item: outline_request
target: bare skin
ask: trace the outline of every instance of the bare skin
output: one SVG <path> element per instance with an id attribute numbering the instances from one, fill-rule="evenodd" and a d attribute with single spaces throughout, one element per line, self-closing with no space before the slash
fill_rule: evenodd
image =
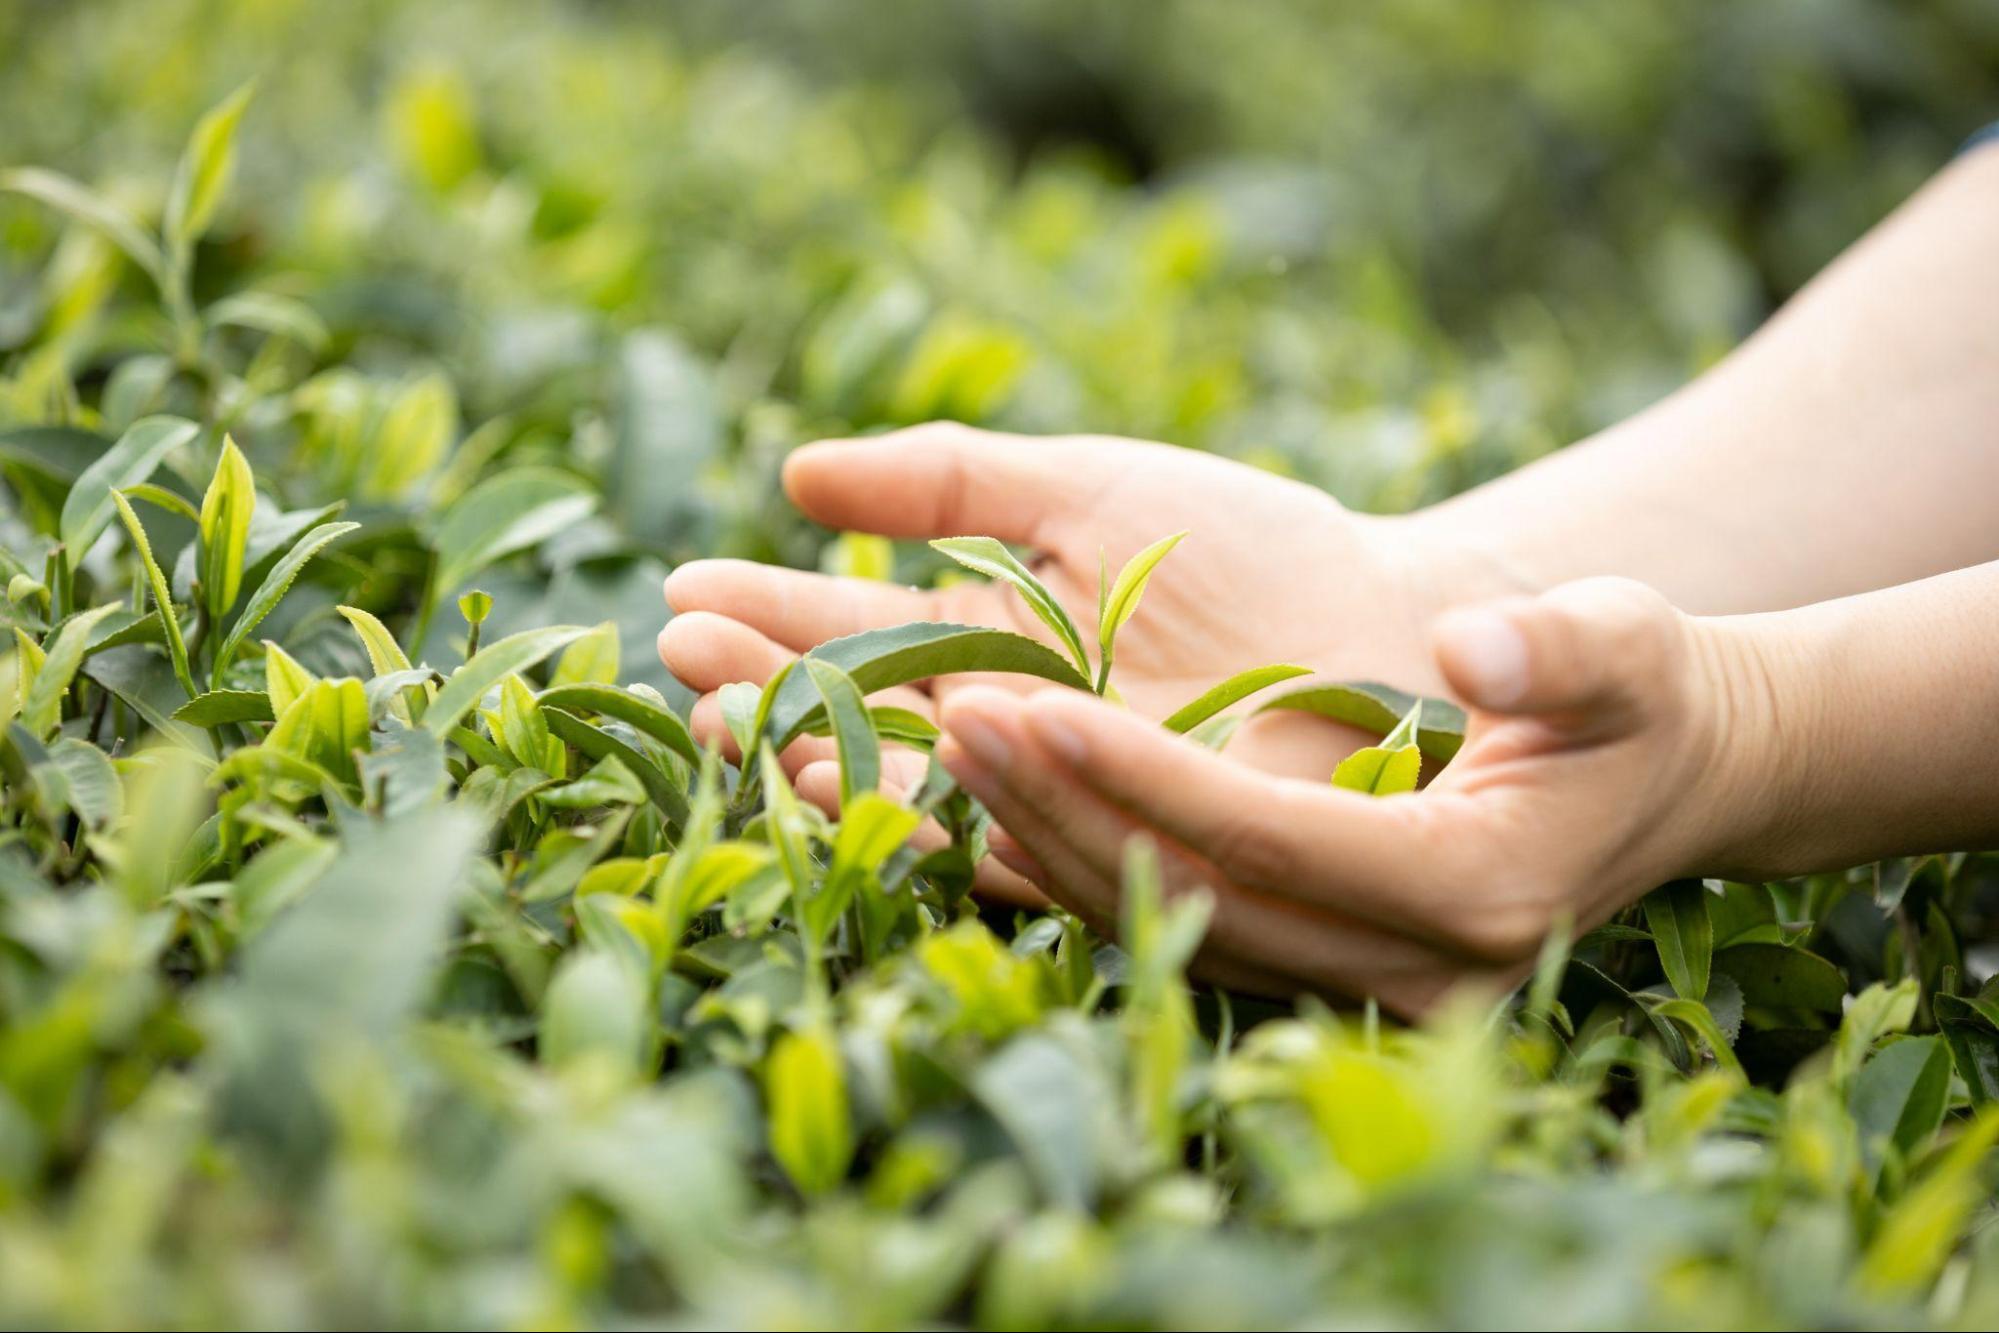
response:
<path id="1" fill-rule="evenodd" d="M 1116 562 L 1166 531 L 1191 530 L 1120 641 L 1117 676 L 1129 713 L 1070 692 L 952 681 L 896 700 L 935 711 L 948 736 L 938 753 L 1010 833 L 986 887 L 1024 898 L 1032 884 L 1099 924 L 1114 920 L 1118 852 L 1134 832 L 1157 839 L 1174 882 L 1215 890 L 1220 910 L 1202 962 L 1218 980 L 1279 993 L 1369 994 L 1414 1013 L 1454 984 L 1516 978 L 1554 921 L 1599 922 L 1664 879 L 1696 873 L 1780 874 L 1999 839 L 1998 567 L 1958 570 L 1999 556 L 1999 447 L 1999 150 L 1958 162 L 1824 274 L 1731 358 L 1660 405 L 1596 437 L 1434 509 L 1394 519 L 1355 516 L 1322 494 L 1206 455 L 1096 436 L 1027 441 L 944 425 L 800 449 L 786 466 L 786 488 L 805 513 L 830 525 L 903 537 L 987 533 L 1040 551 L 1046 578 L 1080 623 L 1092 612 L 1099 546 Z M 696 690 L 757 679 L 825 638 L 920 617 L 1035 629 L 1008 591 L 974 586 L 926 593 L 728 562 L 696 562 L 669 579 L 664 661 Z M 1235 669 L 1279 660 L 1452 696 L 1473 710 L 1473 732 L 1461 756 L 1421 794 L 1376 801 L 1329 788 L 1325 775 L 1358 738 L 1303 714 L 1257 721 L 1219 757 L 1145 726 Z M 824 749 L 803 741 L 786 757 L 807 794 L 826 799 L 834 782 Z M 696 709 L 697 730 L 720 739 L 711 697 Z"/>

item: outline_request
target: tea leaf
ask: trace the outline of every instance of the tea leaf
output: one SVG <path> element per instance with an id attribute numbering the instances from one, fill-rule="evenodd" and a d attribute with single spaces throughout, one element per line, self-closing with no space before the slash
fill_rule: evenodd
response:
<path id="1" fill-rule="evenodd" d="M 1845 979 L 1832 963 L 1805 950 L 1779 945 L 1750 943 L 1736 945 L 1714 952 L 1712 969 L 1729 974 L 1739 983 L 1747 1004 L 1806 1008 L 1835 1013 L 1843 1008 L 1846 992 Z"/>
<path id="2" fill-rule="evenodd" d="M 205 114 L 198 122 L 177 169 L 165 210 L 164 229 L 169 248 L 177 254 L 184 254 L 206 231 L 228 185 L 234 166 L 236 129 L 255 88 L 254 82 L 246 83 Z"/>
<path id="3" fill-rule="evenodd" d="M 597 950 L 581 950 L 566 958 L 556 971 L 544 996 L 538 1044 L 541 1060 L 558 1070 L 598 1057 L 628 1075 L 636 1075 L 649 1030 L 645 1009 L 646 991 L 642 978 L 616 956 Z"/>
<path id="4" fill-rule="evenodd" d="M 1932 998 L 1933 1010 L 1973 1104 L 1978 1107 L 1999 1098 L 1999 1003 L 1987 998 L 1938 995 Z"/>
<path id="5" fill-rule="evenodd" d="M 119 608 L 107 605 L 73 615 L 59 627 L 41 651 L 43 655 L 21 696 L 20 721 L 34 736 L 44 737 L 54 730 L 60 718 L 61 704 L 82 664 L 92 628 Z"/>
<path id="6" fill-rule="evenodd" d="M 243 722 L 273 722 L 277 714 L 272 697 L 265 692 L 223 689 L 206 692 L 184 704 L 171 715 L 175 720 L 205 728 Z"/>
<path id="7" fill-rule="evenodd" d="M 845 1177 L 855 1146 L 840 1056 L 831 1032 L 820 1025 L 781 1035 L 770 1054 L 764 1076 L 772 1154 L 800 1191 L 808 1196 L 826 1193 L 836 1187 Z"/>
<path id="8" fill-rule="evenodd" d="M 195 505 L 179 494 L 152 483 L 139 483 L 120 490 L 130 500 L 143 500 L 197 525 L 200 523 L 200 512 Z"/>
<path id="9" fill-rule="evenodd" d="M 1948 1106 L 1952 1063 L 1949 1049 L 1939 1037 L 1909 1037 L 1890 1042 L 1862 1067 L 1852 1083 L 1849 1100 L 1862 1147 L 1871 1163 L 1880 1164 L 1884 1143 L 1908 1159 L 1937 1132 Z"/>
<path id="10" fill-rule="evenodd" d="M 1162 726 L 1175 733 L 1186 733 L 1243 699 L 1281 681 L 1311 674 L 1311 668 L 1288 664 L 1276 664 L 1249 669 L 1231 676 L 1205 692 L 1164 719 Z"/>
<path id="11" fill-rule="evenodd" d="M 437 557 L 436 587 L 450 592 L 499 559 L 532 546 L 571 527 L 596 509 L 597 497 L 571 474 L 550 468 L 530 466 L 510 469 L 480 483 L 454 502 L 436 522 L 434 540 Z"/>
<path id="12" fill-rule="evenodd" d="M 824 661 L 844 669 L 864 695 L 895 685 L 962 672 L 1002 672 L 1031 675 L 1080 689 L 1089 689 L 1089 680 L 1039 641 L 1003 630 L 932 622 L 923 622 L 857 634 L 822 643 L 803 659 Z M 823 705 L 808 674 L 794 671 L 775 693 L 765 733 L 781 748 L 797 738 L 809 723 L 824 717 Z"/>
<path id="13" fill-rule="evenodd" d="M 529 669 L 565 645 L 589 632 L 579 626 L 555 626 L 519 632 L 489 645 L 450 675 L 424 714 L 423 726 L 441 740 L 506 676 Z"/>
<path id="14" fill-rule="evenodd" d="M 336 612 L 350 624 L 360 638 L 374 674 L 380 676 L 412 669 L 412 663 L 388 628 L 373 614 L 356 607 L 340 605 L 335 607 Z"/>
<path id="15" fill-rule="evenodd" d="M 1952 1144 L 1938 1163 L 1884 1215 L 1861 1264 L 1858 1277 L 1861 1288 L 1883 1296 L 1928 1286 L 1955 1247 L 1967 1216 L 1984 1194 L 1978 1173 L 1999 1132 L 1999 1111 L 1987 1106 Z"/>
<path id="16" fill-rule="evenodd" d="M 289 339 L 312 353 L 321 350 L 331 336 L 328 328 L 316 311 L 301 301 L 269 292 L 251 290 L 234 293 L 217 300 L 204 311 L 204 319 L 212 327 L 238 327 Z"/>
<path id="17" fill-rule="evenodd" d="M 974 536 L 940 539 L 929 543 L 932 547 L 965 567 L 1012 586 L 1071 656 L 1079 675 L 1087 679 L 1091 669 L 1080 634 L 1072 619 L 1045 585 L 1000 542 L 990 537 Z"/>
<path id="18" fill-rule="evenodd" d="M 1378 796 L 1401 794 L 1415 790 L 1420 776 L 1422 754 L 1414 738 L 1419 734 L 1423 703 L 1419 698 L 1379 746 L 1364 747 L 1340 762 L 1331 778 L 1334 786 Z"/>
<path id="19" fill-rule="evenodd" d="M 1101 694 L 1108 688 L 1116 635 L 1135 613 L 1152 573 L 1164 558 L 1189 533 L 1182 531 L 1156 541 L 1133 556 L 1122 568 L 1107 594 L 1100 594 L 1099 637 L 1100 655 L 1096 691 Z"/>
<path id="20" fill-rule="evenodd" d="M 1666 977 L 1677 994 L 1686 999 L 1701 1000 L 1706 996 L 1713 951 L 1713 929 L 1708 913 L 1708 891 L 1700 880 L 1678 880 L 1650 893 L 1643 901 L 1643 910 Z"/>
<path id="21" fill-rule="evenodd" d="M 1383 796 L 1408 793 L 1416 789 L 1421 769 L 1421 751 L 1412 744 L 1394 749 L 1378 746 L 1363 747 L 1341 761 L 1336 767 L 1331 780 L 1334 786 L 1376 796 Z"/>
<path id="22" fill-rule="evenodd" d="M 595 761 L 614 757 L 639 780 L 652 804 L 658 808 L 671 828 L 684 827 L 688 814 L 687 802 L 682 790 L 660 766 L 628 742 L 561 709 L 545 706 L 542 711 L 547 727 L 553 735 Z M 434 703 L 423 719 L 427 728 L 437 707 Z"/>
<path id="23" fill-rule="evenodd" d="M 202 591 L 209 614 L 218 622 L 234 604 L 239 594 L 256 495 L 250 466 L 231 438 L 225 435 L 217 467 L 205 494 L 199 513 Z"/>
<path id="24" fill-rule="evenodd" d="M 98 831 L 109 829 L 116 824 L 123 810 L 123 788 L 110 758 L 94 745 L 71 737 L 63 737 L 49 746 L 47 763 L 61 772 L 68 794 L 68 802 L 87 828 Z"/>
<path id="25" fill-rule="evenodd" d="M 199 693 L 192 676 L 187 649 L 172 603 L 167 581 L 154 556 L 143 524 L 121 494 L 113 490 L 111 499 L 142 562 L 168 648 L 175 676 L 190 700 Z"/>
<path id="26" fill-rule="evenodd" d="M 551 687 L 591 683 L 616 686 L 619 674 L 619 634 L 617 622 L 608 620 L 600 623 L 563 651 L 550 677 Z"/>
<path id="27" fill-rule="evenodd" d="M 558 708 L 573 712 L 586 711 L 617 719 L 666 746 L 697 770 L 701 763 L 701 752 L 681 719 L 668 710 L 636 693 L 610 685 L 586 683 L 556 686 L 539 693 L 537 700 L 544 708 Z"/>
<path id="28" fill-rule="evenodd" d="M 277 714 L 282 714 L 296 698 L 306 690 L 317 678 L 279 646 L 267 640 L 264 644 L 265 654 L 266 691 L 269 707 Z"/>
<path id="29" fill-rule="evenodd" d="M 1375 683 L 1357 682 L 1306 687 L 1266 702 L 1257 711 L 1293 710 L 1311 712 L 1359 729 L 1387 735 L 1417 702 L 1416 696 Z M 1417 742 L 1424 755 L 1440 763 L 1450 761 L 1463 743 L 1465 720 L 1462 710 L 1446 702 L 1430 699 L 1424 701 L 1423 723 L 1417 734 Z"/>
<path id="30" fill-rule="evenodd" d="M 391 401 L 378 428 L 367 473 L 361 484 L 362 495 L 374 498 L 400 497 L 438 466 L 456 435 L 459 405 L 451 382 L 441 374 L 433 373 L 417 378 L 402 386 Z M 456 580 L 446 580 L 444 587 L 456 587 Z"/>
<path id="31" fill-rule="evenodd" d="M 157 242 L 128 214 L 75 180 L 53 171 L 32 166 L 0 171 L 0 190 L 23 194 L 65 214 L 104 235 L 146 272 L 160 290 L 167 290 L 171 281 L 166 256 Z"/>
<path id="32" fill-rule="evenodd" d="M 802 660 L 821 698 L 836 741 L 839 762 L 841 803 L 843 807 L 859 793 L 876 790 L 880 779 L 880 747 L 864 698 L 852 678 L 835 664 L 820 658 L 808 657 Z"/>
<path id="33" fill-rule="evenodd" d="M 323 523 L 308 532 L 278 560 L 251 597 L 217 650 L 215 676 L 218 680 L 250 633 L 276 608 L 304 567 L 321 549 L 360 526 L 352 522 Z"/>
<path id="34" fill-rule="evenodd" d="M 113 492 L 146 481 L 170 452 L 194 439 L 200 428 L 193 422 L 170 416 L 150 416 L 135 423 L 118 441 L 79 476 L 63 504 L 58 537 L 79 560 L 92 546 L 114 515 Z"/>

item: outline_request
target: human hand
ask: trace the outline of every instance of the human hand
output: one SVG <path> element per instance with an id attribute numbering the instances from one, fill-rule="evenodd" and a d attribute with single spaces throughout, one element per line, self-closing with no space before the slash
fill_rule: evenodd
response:
<path id="1" fill-rule="evenodd" d="M 981 533 L 1035 549 L 1039 576 L 1092 639 L 1100 552 L 1113 568 L 1168 531 L 1189 531 L 1118 641 L 1115 684 L 1136 715 L 1160 719 L 1222 679 L 1247 667 L 1288 660 L 1342 679 L 1375 679 L 1433 693 L 1441 684 L 1424 646 L 1424 626 L 1447 597 L 1440 563 L 1405 537 L 1399 520 L 1354 515 L 1320 491 L 1212 455 L 1112 437 L 1012 437 L 941 422 L 879 437 L 808 445 L 791 455 L 784 472 L 785 490 L 807 515 L 830 526 L 911 539 Z M 666 582 L 666 597 L 677 614 L 660 636 L 661 657 L 680 679 L 703 694 L 694 711 L 695 734 L 732 752 L 714 692 L 733 681 L 760 683 L 791 657 L 831 638 L 914 620 L 944 620 L 1006 628 L 1049 641 L 1048 632 L 1007 587 L 968 583 L 928 592 L 724 559 L 683 565 Z M 1307 713 L 1284 713 L 1255 718 L 1231 743 L 1236 760 L 1269 772 L 1321 778 L 1368 736 Z M 923 711 L 966 682 L 951 679 L 930 692 L 898 689 L 876 699 Z M 794 775 L 830 754 L 829 745 L 805 739 L 785 755 Z M 907 777 L 911 755 L 889 767 Z"/>
<path id="2" fill-rule="evenodd" d="M 1447 614 L 1434 629 L 1435 659 L 1452 691 L 1471 708 L 1470 732 L 1457 758 L 1422 792 L 1379 798 L 1272 774 L 1191 743 L 1077 691 L 1045 688 L 1028 697 L 986 688 L 961 690 L 943 703 L 939 759 L 1007 830 L 995 853 L 1102 931 L 1116 921 L 1123 844 L 1142 833 L 1158 842 L 1169 889 L 1207 885 L 1216 895 L 1216 914 L 1197 969 L 1221 985 L 1285 996 L 1304 989 L 1352 997 L 1371 995 L 1393 1010 L 1413 1015 L 1461 982 L 1508 986 L 1525 974 L 1547 930 L 1564 918 L 1587 930 L 1669 878 L 1741 865 L 1740 849 L 1767 845 L 1774 814 L 1756 781 L 1763 731 L 1744 721 L 1765 696 L 1757 648 L 1726 622 L 1685 617 L 1644 586 L 1599 578 Z"/>

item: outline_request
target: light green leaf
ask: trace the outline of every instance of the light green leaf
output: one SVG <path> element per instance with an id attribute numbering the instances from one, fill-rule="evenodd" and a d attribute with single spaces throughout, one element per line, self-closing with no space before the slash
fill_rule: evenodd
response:
<path id="1" fill-rule="evenodd" d="M 366 611 L 352 606 L 341 605 L 334 608 L 353 628 L 360 638 L 374 674 L 380 676 L 412 669 L 412 664 L 394 636 L 378 618 Z"/>
<path id="2" fill-rule="evenodd" d="M 450 675 L 425 714 L 422 725 L 440 739 L 448 736 L 454 726 L 508 675 L 526 670 L 589 631 L 582 627 L 561 625 L 524 631 L 504 638 L 481 650 Z"/>
<path id="3" fill-rule="evenodd" d="M 475 486 L 446 509 L 437 522 L 433 543 L 437 556 L 436 586 L 448 593 L 497 560 L 530 547 L 573 526 L 596 508 L 598 498 L 570 474 L 546 467 L 530 466 L 510 469 Z"/>
<path id="4" fill-rule="evenodd" d="M 223 641 L 217 653 L 215 675 L 218 680 L 252 630 L 276 608 L 307 563 L 324 547 L 361 526 L 353 522 L 325 523 L 311 529 L 275 564 L 250 599 Z"/>
<path id="5" fill-rule="evenodd" d="M 964 672 L 1000 672 L 1031 675 L 1087 691 L 1090 682 L 1059 655 L 1035 640 L 1003 630 L 942 623 L 924 622 L 865 632 L 826 642 L 810 651 L 803 660 L 823 660 L 844 669 L 864 695 L 899 684 Z M 824 716 L 823 704 L 808 674 L 794 670 L 775 693 L 764 734 L 781 748 L 802 734 L 806 726 Z"/>
<path id="6" fill-rule="evenodd" d="M 274 721 L 276 714 L 272 696 L 264 692 L 225 689 L 206 692 L 183 705 L 172 715 L 175 720 L 205 728 L 234 723 Z"/>
<path id="7" fill-rule="evenodd" d="M 1858 1279 L 1862 1289 L 1880 1296 L 1909 1296 L 1928 1288 L 1957 1246 L 1972 1210 L 1987 1196 L 1980 1170 L 1999 1133 L 1999 1108 L 1987 1105 L 1942 1155 L 1941 1160 L 1884 1214 L 1859 1268 Z"/>
<path id="8" fill-rule="evenodd" d="M 1421 751 L 1414 744 L 1392 749 L 1381 746 L 1363 747 L 1339 762 L 1331 778 L 1333 786 L 1372 795 L 1383 796 L 1408 793 L 1416 789 L 1421 767 Z"/>
<path id="9" fill-rule="evenodd" d="M 59 525 L 60 540 L 71 550 L 73 559 L 82 559 L 114 515 L 113 492 L 146 481 L 170 452 L 195 438 L 200 431 L 196 423 L 172 416 L 151 416 L 137 422 L 79 476 L 65 500 Z"/>
<path id="10" fill-rule="evenodd" d="M 231 438 L 225 435 L 217 467 L 205 494 L 199 514 L 201 589 L 209 614 L 218 623 L 234 605 L 239 594 L 256 497 L 254 479 L 249 464 Z"/>
<path id="11" fill-rule="evenodd" d="M 839 1048 L 830 1029 L 817 1025 L 780 1036 L 767 1061 L 764 1078 L 772 1154 L 802 1193 L 815 1196 L 833 1190 L 845 1177 L 855 1145 Z"/>
<path id="12" fill-rule="evenodd" d="M 83 662 L 93 626 L 121 608 L 113 604 L 78 613 L 62 623 L 42 649 L 43 657 L 21 696 L 20 721 L 36 737 L 45 737 L 55 729 L 60 719 L 61 703 Z"/>
<path id="13" fill-rule="evenodd" d="M 1274 664 L 1250 669 L 1236 674 L 1216 685 L 1166 718 L 1162 724 L 1167 730 L 1184 734 L 1243 699 L 1281 681 L 1311 674 L 1311 668 L 1289 664 Z"/>
<path id="14" fill-rule="evenodd" d="M 607 684 L 586 683 L 557 686 L 543 691 L 537 698 L 542 706 L 595 713 L 621 721 L 664 745 L 692 766 L 699 768 L 702 754 L 681 719 L 665 708 L 639 694 Z"/>
<path id="15" fill-rule="evenodd" d="M 1310 712 L 1374 734 L 1387 735 L 1418 701 L 1416 696 L 1373 682 L 1357 682 L 1308 686 L 1263 703 L 1258 712 L 1285 710 Z M 1441 763 L 1455 756 L 1463 741 L 1465 721 L 1464 711 L 1445 701 L 1426 699 L 1417 743 L 1425 755 Z"/>
<path id="16" fill-rule="evenodd" d="M 318 678 L 276 644 L 268 640 L 264 642 L 265 654 L 266 693 L 269 705 L 274 714 L 281 714 Z"/>
<path id="17" fill-rule="evenodd" d="M 254 82 L 245 84 L 201 117 L 183 154 L 171 188 L 165 212 L 164 229 L 170 249 L 183 256 L 206 231 L 227 188 L 234 166 L 236 129 L 255 88 Z"/>
<path id="18" fill-rule="evenodd" d="M 122 492 L 129 500 L 142 500 L 197 525 L 201 522 L 200 512 L 195 505 L 179 494 L 152 483 L 141 483 L 122 488 Z"/>
<path id="19" fill-rule="evenodd" d="M 320 350 L 330 337 L 326 324 L 313 308 L 301 301 L 274 293 L 250 290 L 229 295 L 208 306 L 203 317 L 211 327 L 238 327 L 289 339 L 312 353 Z"/>
<path id="20" fill-rule="evenodd" d="M 637 778 L 670 827 L 676 829 L 684 827 L 688 816 L 687 802 L 683 791 L 659 765 L 625 740 L 558 708 L 543 707 L 542 715 L 551 733 L 589 758 L 599 760 L 614 756 Z"/>
<path id="21" fill-rule="evenodd" d="M 1907 1037 L 1888 1043 L 1862 1067 L 1852 1083 L 1848 1099 L 1863 1150 L 1872 1164 L 1880 1164 L 1889 1145 L 1908 1160 L 1938 1131 L 1948 1105 L 1952 1067 L 1950 1051 L 1942 1037 Z"/>
<path id="22" fill-rule="evenodd" d="M 1415 790 L 1419 779 L 1422 754 L 1414 738 L 1419 734 L 1423 703 L 1419 698 L 1379 746 L 1364 747 L 1340 762 L 1331 778 L 1334 786 L 1378 796 L 1401 794 Z"/>
<path id="23" fill-rule="evenodd" d="M 569 955 L 557 969 L 544 997 L 537 1050 L 543 1063 L 555 1069 L 569 1068 L 587 1059 L 604 1061 L 630 1078 L 636 1076 L 650 1030 L 646 1006 L 645 978 L 612 953 L 590 948 Z"/>
<path id="24" fill-rule="evenodd" d="M 563 652 L 550 676 L 551 687 L 592 683 L 615 686 L 619 676 L 619 629 L 616 621 L 602 621 Z"/>
<path id="25" fill-rule="evenodd" d="M 153 554 L 145 529 L 130 505 L 119 492 L 112 491 L 111 499 L 142 561 L 168 648 L 175 675 L 190 700 L 198 694 L 192 675 L 186 645 L 172 603 L 168 583 Z"/>
<path id="26" fill-rule="evenodd" d="M 835 664 L 820 658 L 807 657 L 802 660 L 821 698 L 834 735 L 839 759 L 841 803 L 843 808 L 859 793 L 875 791 L 879 784 L 881 768 L 879 740 L 873 728 L 864 698 L 852 678 Z"/>
<path id="27" fill-rule="evenodd" d="M 169 288 L 170 278 L 166 257 L 157 241 L 128 214 L 77 181 L 53 171 L 35 167 L 23 167 L 0 172 L 0 190 L 23 194 L 63 213 L 106 236 L 143 270 L 163 293 Z"/>
<path id="28" fill-rule="evenodd" d="M 1116 635 L 1135 613 L 1152 573 L 1164 558 L 1189 533 L 1182 531 L 1158 540 L 1137 553 L 1124 565 L 1107 594 L 1100 592 L 1098 693 L 1104 693 L 1109 683 Z"/>
<path id="29" fill-rule="evenodd" d="M 438 465 L 454 440 L 458 423 L 458 401 L 451 382 L 439 372 L 417 378 L 402 386 L 389 403 L 375 437 L 369 469 L 361 484 L 363 496 L 385 500 L 403 495 Z"/>
<path id="30" fill-rule="evenodd" d="M 1713 930 L 1708 911 L 1708 892 L 1701 880 L 1685 879 L 1668 884 L 1646 896 L 1643 902 L 1644 913 L 1664 971 L 1675 992 L 1684 999 L 1703 1000 L 1707 993 L 1713 950 Z"/>
<path id="31" fill-rule="evenodd" d="M 929 545 L 965 567 L 1010 585 L 1020 594 L 1037 617 L 1047 626 L 1070 655 L 1081 677 L 1089 679 L 1090 667 L 1080 634 L 1070 616 L 1044 584 L 999 541 L 990 537 L 973 536 L 934 540 Z"/>

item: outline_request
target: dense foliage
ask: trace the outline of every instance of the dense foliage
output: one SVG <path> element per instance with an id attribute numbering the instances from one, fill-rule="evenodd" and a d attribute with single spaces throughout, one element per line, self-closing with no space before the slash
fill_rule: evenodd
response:
<path id="1" fill-rule="evenodd" d="M 799 801 L 767 759 L 732 768 L 697 750 L 651 649 L 667 561 L 720 551 L 929 579 L 954 559 L 1040 595 L 996 544 L 899 551 L 808 530 L 774 496 L 776 462 L 809 435 L 945 415 L 1025 428 L 1106 427 L 1232 451 L 1388 507 L 1453 490 L 1587 429 L 1707 359 L 1968 130 L 1997 34 L 1974 6 L 1799 6 L 1791 19 L 1667 5 L 1407 5 L 1345 18 L 1273 3 L 1253 33 L 1228 6 L 1165 4 L 1137 35 L 1107 5 L 927 6 L 836 40 L 821 6 L 773 7 L 752 41 L 726 9 L 689 6 L 670 45 L 643 8 L 165 3 L 0 8 L 8 150 L 44 160 L 0 174 L 0 1319 L 23 1324 L 705 1325 L 1990 1324 L 1999 1312 L 1986 1157 L 1999 1128 L 1999 996 L 1985 991 L 1999 862 L 1951 855 L 1778 884 L 1675 883 L 1582 940 L 1556 938 L 1519 996 L 1468 998 L 1415 1029 L 1307 1000 L 1285 1009 L 1184 984 L 1204 904 L 1165 901 L 1136 849 L 1116 942 L 1062 916 L 982 912 L 966 890 L 985 835 L 978 808 L 937 775 L 902 804 L 867 790 L 881 743 L 926 744 L 922 720 L 864 706 L 860 691 L 948 670 L 1008 669 L 1103 692 L 1111 646 L 923 625 L 847 642 L 728 707 L 746 753 L 816 728 L 836 736 L 851 791 L 834 819 Z M 1300 697 L 1387 734 L 1336 780 L 1398 799 L 1422 751 L 1447 759 L 1461 719 L 1446 704 L 1321 685 Z M 906 845 L 921 812 L 953 835 L 941 851 Z M 1434 103 L 1424 132 L 1383 137 L 1414 103 Z M 1143 615 L 1138 568 L 1105 601 Z M 1223 745 L 1227 724 L 1187 713 L 1176 726 Z M 909 48 L 963 77 L 910 71 Z"/>

